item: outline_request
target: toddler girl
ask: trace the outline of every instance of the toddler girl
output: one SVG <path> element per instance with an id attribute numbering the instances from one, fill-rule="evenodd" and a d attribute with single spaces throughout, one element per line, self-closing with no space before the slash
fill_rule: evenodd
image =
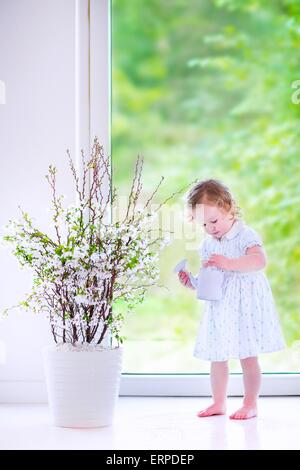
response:
<path id="1" fill-rule="evenodd" d="M 211 381 L 213 404 L 207 408 L 198 412 L 197 416 L 202 417 L 226 413 L 226 393 L 228 378 L 228 358 L 239 358 L 243 372 L 244 392 L 243 406 L 229 417 L 233 419 L 248 419 L 257 415 L 257 401 L 261 380 L 261 374 L 257 356 L 260 353 L 272 352 L 281 349 L 285 346 L 270 286 L 263 270 L 266 265 L 266 258 L 260 236 L 239 218 L 238 209 L 232 196 L 227 187 L 217 180 L 208 180 L 197 183 L 188 193 L 187 202 L 193 219 L 201 223 L 209 236 L 204 240 L 200 253 L 204 267 L 212 266 L 224 271 L 224 281 L 222 287 L 222 300 L 206 301 L 203 319 L 200 325 L 194 351 L 195 357 L 211 361 Z M 181 282 L 187 287 L 194 289 L 189 277 L 189 273 L 181 270 L 178 274 Z"/>

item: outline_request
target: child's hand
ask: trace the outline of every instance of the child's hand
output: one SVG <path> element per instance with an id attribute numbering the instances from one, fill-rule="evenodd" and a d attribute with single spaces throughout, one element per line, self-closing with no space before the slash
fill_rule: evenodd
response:
<path id="1" fill-rule="evenodd" d="M 231 261 L 230 259 L 222 255 L 214 254 L 212 254 L 208 261 L 203 264 L 204 267 L 208 267 L 210 266 L 215 267 L 220 269 L 229 270 L 231 269 L 230 263 Z"/>
<path id="2" fill-rule="evenodd" d="M 181 270 L 180 272 L 179 270 L 178 276 L 180 281 L 184 286 L 192 289 L 195 290 L 195 289 L 190 280 L 189 275 L 186 271 Z"/>

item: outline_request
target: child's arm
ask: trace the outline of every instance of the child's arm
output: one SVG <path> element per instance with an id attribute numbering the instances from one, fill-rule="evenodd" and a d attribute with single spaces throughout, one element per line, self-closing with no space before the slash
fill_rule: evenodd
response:
<path id="1" fill-rule="evenodd" d="M 237 271 L 246 272 L 255 271 L 263 269 L 266 265 L 266 256 L 263 249 L 257 245 L 247 249 L 245 255 L 238 258 L 228 258 L 222 255 L 213 254 L 210 258 L 204 265 L 205 267 L 212 266 L 216 267 L 220 269 Z"/>
<path id="2" fill-rule="evenodd" d="M 243 272 L 260 270 L 266 267 L 267 261 L 266 256 L 264 251 L 259 245 L 246 249 L 246 255 L 235 259 L 231 259 L 231 270 L 243 271 Z"/>

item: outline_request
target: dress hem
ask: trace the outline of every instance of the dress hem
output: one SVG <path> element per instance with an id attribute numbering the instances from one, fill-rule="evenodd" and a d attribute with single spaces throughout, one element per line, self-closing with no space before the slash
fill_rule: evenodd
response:
<path id="1" fill-rule="evenodd" d="M 216 357 L 212 358 L 195 353 L 193 353 L 193 357 L 197 358 L 198 359 L 206 360 L 212 362 L 212 361 L 217 362 L 226 361 L 232 359 L 244 359 L 250 357 L 255 357 L 261 354 L 265 354 L 275 352 L 277 352 L 286 348 L 286 346 L 284 345 L 279 347 L 270 349 L 271 350 L 259 350 L 255 352 L 247 354 L 248 355 L 231 355 L 226 358 L 222 358 Z"/>

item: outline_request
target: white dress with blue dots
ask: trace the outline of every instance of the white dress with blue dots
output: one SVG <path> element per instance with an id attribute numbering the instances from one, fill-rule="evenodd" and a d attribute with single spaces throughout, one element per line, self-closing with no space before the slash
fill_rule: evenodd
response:
<path id="1" fill-rule="evenodd" d="M 231 271 L 223 270 L 225 276 L 222 288 L 222 299 L 215 301 L 205 301 L 204 314 L 198 332 L 193 355 L 198 358 L 213 361 L 223 361 L 233 358 L 245 358 L 257 355 L 261 353 L 273 352 L 284 348 L 285 344 L 282 333 L 271 289 L 263 270 L 248 272 Z M 259 235 L 242 221 L 238 219 L 234 223 L 231 228 L 220 240 L 210 237 L 204 240 L 200 253 L 203 261 L 208 260 L 213 253 L 223 255 L 229 258 L 237 258 L 245 255 L 248 248 L 258 245 L 262 247 L 262 241 Z"/>

